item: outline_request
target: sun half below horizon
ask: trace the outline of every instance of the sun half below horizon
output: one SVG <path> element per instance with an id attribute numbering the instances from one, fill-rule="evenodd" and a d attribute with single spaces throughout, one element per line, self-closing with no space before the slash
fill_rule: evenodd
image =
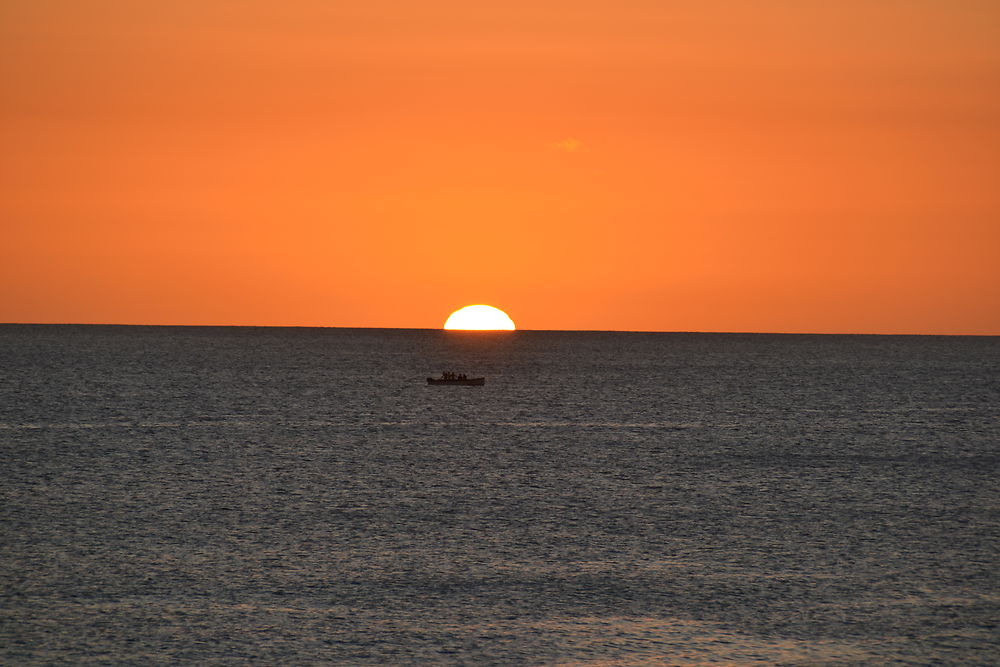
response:
<path id="1" fill-rule="evenodd" d="M 447 319 L 443 328 L 447 330 L 516 330 L 514 322 L 504 311 L 492 306 L 479 304 L 463 307 L 453 312 Z"/>

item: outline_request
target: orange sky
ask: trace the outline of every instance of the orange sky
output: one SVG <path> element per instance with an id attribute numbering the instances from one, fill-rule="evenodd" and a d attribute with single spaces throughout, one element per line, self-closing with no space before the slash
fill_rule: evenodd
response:
<path id="1" fill-rule="evenodd" d="M 1000 4 L 992 0 L 650 0 L 360 1 L 314 0 L 5 0 L 0 6 L 0 321 L 409 327 L 440 327 L 450 311 L 470 303 L 489 303 L 507 311 L 521 329 L 567 329 L 1000 334 Z"/>

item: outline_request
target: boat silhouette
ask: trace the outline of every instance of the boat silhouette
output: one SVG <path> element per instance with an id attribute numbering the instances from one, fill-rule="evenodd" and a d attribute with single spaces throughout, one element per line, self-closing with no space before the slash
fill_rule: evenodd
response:
<path id="1" fill-rule="evenodd" d="M 464 374 L 458 374 L 450 372 L 443 372 L 440 378 L 427 377 L 427 383 L 431 385 L 454 385 L 477 386 L 483 386 L 485 383 L 485 377 L 478 377 L 472 378 L 468 377 Z"/>

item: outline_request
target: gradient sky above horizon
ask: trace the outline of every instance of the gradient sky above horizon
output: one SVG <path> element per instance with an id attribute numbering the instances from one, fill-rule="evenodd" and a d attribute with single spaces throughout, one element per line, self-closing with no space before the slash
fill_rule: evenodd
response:
<path id="1" fill-rule="evenodd" d="M 522 329 L 1000 334 L 1000 2 L 965 0 L 551 1 L 469 2 L 454 0 L 336 2 L 328 0 L 6 0 L 0 7 L 0 129 L 4 146 L 0 160 L 0 322 L 440 327 L 449 313 L 465 304 L 486 303 L 504 309 Z"/>

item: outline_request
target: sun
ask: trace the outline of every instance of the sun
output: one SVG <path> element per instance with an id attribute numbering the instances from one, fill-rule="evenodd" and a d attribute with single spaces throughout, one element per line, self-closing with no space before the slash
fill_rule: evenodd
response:
<path id="1" fill-rule="evenodd" d="M 444 329 L 449 330 L 515 330 L 515 324 L 508 315 L 498 308 L 486 305 L 471 305 L 462 308 L 452 313 L 444 324 Z"/>

